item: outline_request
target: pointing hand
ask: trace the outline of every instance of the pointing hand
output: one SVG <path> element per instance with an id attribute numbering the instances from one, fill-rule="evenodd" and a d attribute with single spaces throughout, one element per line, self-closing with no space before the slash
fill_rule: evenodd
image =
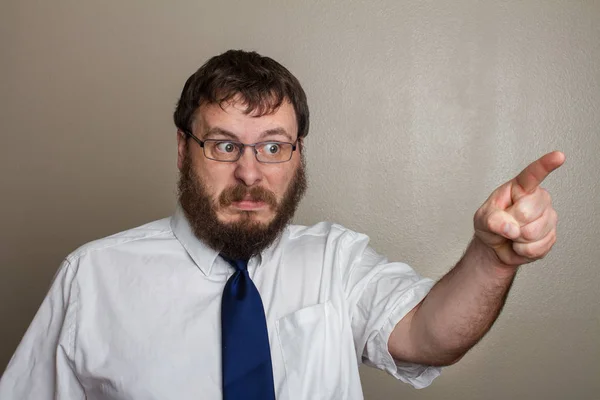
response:
<path id="1" fill-rule="evenodd" d="M 495 190 L 475 214 L 474 219 L 475 236 L 490 248 L 494 250 L 501 262 L 510 266 L 517 266 L 543 258 L 550 250 L 556 240 L 557 213 L 552 206 L 550 194 L 539 186 L 548 175 L 564 163 L 565 157 L 563 153 L 556 151 L 547 154 L 530 164 L 517 176 Z"/>

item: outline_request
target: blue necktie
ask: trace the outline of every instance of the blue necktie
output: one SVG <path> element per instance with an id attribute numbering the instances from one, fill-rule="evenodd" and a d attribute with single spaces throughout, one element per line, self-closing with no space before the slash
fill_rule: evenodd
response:
<path id="1" fill-rule="evenodd" d="M 269 342 L 265 314 L 260 294 L 248 274 L 246 260 L 230 260 L 222 257 L 237 270 L 227 282 L 223 293 L 221 314 L 222 340 L 222 366 L 223 400 L 275 400 L 274 385 Z"/>

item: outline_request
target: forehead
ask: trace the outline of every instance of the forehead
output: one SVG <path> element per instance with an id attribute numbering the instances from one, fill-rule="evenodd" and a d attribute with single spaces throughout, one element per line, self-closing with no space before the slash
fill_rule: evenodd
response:
<path id="1" fill-rule="evenodd" d="M 195 114 L 193 129 L 196 134 L 202 136 L 206 135 L 211 130 L 220 130 L 230 132 L 243 141 L 249 142 L 256 139 L 266 132 L 280 131 L 286 133 L 290 140 L 295 141 L 297 136 L 297 122 L 295 112 L 293 107 L 289 101 L 284 101 L 279 108 L 270 113 L 259 116 L 255 110 L 247 114 L 247 109 L 246 104 L 240 101 L 231 101 L 221 104 L 204 104 L 199 107 Z"/>

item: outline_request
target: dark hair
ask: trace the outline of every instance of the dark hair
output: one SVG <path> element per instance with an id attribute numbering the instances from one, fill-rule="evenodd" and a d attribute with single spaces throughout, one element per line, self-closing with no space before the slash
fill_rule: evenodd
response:
<path id="1" fill-rule="evenodd" d="M 244 113 L 249 114 L 254 112 L 259 116 L 275 112 L 284 101 L 290 101 L 295 111 L 298 130 L 298 138 L 306 137 L 309 129 L 309 112 L 306 95 L 298 80 L 283 66 L 271 58 L 262 56 L 255 52 L 249 52 L 241 50 L 230 50 L 222 54 L 211 58 L 192 75 L 188 79 L 185 84 L 174 114 L 175 125 L 184 132 L 191 132 L 191 126 L 195 111 L 203 104 L 223 104 L 239 94 L 247 107 Z"/>

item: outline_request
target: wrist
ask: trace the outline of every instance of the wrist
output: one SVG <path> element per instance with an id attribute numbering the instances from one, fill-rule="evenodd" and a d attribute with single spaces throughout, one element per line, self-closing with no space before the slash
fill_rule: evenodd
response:
<path id="1" fill-rule="evenodd" d="M 518 270 L 518 266 L 506 264 L 502 262 L 495 250 L 487 245 L 478 237 L 475 235 L 469 247 L 469 251 L 475 252 L 476 256 L 481 261 L 476 264 L 487 274 L 491 274 L 495 277 L 506 278 L 512 279 Z"/>

